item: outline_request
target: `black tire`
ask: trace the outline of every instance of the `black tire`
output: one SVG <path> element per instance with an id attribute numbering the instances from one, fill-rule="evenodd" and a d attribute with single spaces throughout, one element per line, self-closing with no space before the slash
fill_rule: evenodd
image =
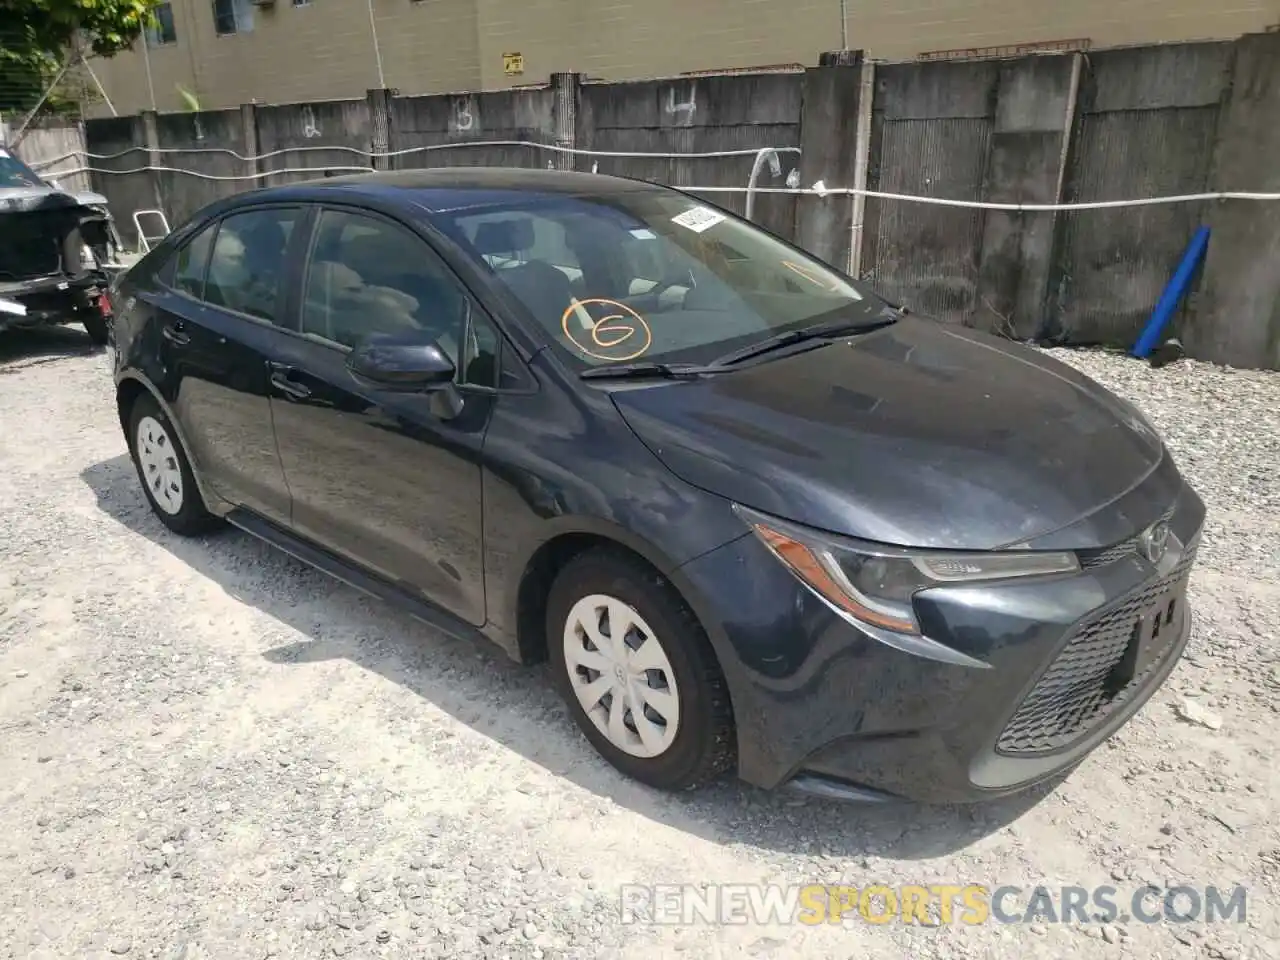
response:
<path id="1" fill-rule="evenodd" d="M 727 685 L 708 638 L 691 609 L 671 583 L 650 566 L 622 551 L 597 547 L 575 557 L 558 574 L 550 591 L 546 623 L 549 659 L 557 686 L 582 732 L 601 755 L 620 772 L 650 786 L 669 791 L 691 790 L 715 779 L 736 764 L 736 741 L 733 715 Z M 597 593 L 620 600 L 639 614 L 651 629 L 671 667 L 680 702 L 679 719 L 674 738 L 664 751 L 653 757 L 636 757 L 615 746 L 587 715 L 574 691 L 564 650 L 564 633 L 572 608 L 580 600 Z"/>
<path id="2" fill-rule="evenodd" d="M 99 313 L 87 313 L 82 317 L 81 322 L 91 342 L 97 346 L 106 346 L 109 341 L 109 325 L 107 319 Z"/>
<path id="3" fill-rule="evenodd" d="M 146 498 L 154 513 L 167 528 L 181 536 L 197 536 L 221 527 L 222 521 L 208 511 L 195 480 L 190 464 L 172 423 L 152 396 L 143 393 L 133 404 L 129 412 L 127 440 L 131 456 Z M 168 460 L 181 473 L 180 507 L 174 511 L 161 506 L 140 456 L 139 445 L 139 428 L 144 418 L 148 418 L 160 427 L 167 438 Z"/>

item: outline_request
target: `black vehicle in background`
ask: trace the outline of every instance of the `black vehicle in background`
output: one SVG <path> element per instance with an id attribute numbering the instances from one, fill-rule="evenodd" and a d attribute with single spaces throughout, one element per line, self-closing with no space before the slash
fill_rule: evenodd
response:
<path id="1" fill-rule="evenodd" d="M 96 194 L 73 195 L 47 183 L 5 147 L 0 144 L 0 330 L 51 324 L 81 323 L 93 342 L 103 346 L 109 337 L 110 305 L 107 295 L 110 279 L 106 266 L 110 262 L 114 244 L 106 199 Z"/>
<path id="2" fill-rule="evenodd" d="M 658 788 L 689 789 L 731 768 L 750 783 L 849 798 L 972 801 L 1011 792 L 1071 769 L 1126 722 L 1171 673 L 1190 634 L 1187 586 L 1206 509 L 1140 411 L 1068 366 L 1023 345 L 909 316 L 843 274 L 742 219 L 668 187 L 608 177 L 553 171 L 451 168 L 345 177 L 254 191 L 208 206 L 130 270 L 119 287 L 114 366 L 119 419 L 151 508 L 173 532 L 194 535 L 228 522 L 453 634 L 483 635 L 523 662 L 545 660 L 576 721 L 595 748 L 620 770 Z"/>

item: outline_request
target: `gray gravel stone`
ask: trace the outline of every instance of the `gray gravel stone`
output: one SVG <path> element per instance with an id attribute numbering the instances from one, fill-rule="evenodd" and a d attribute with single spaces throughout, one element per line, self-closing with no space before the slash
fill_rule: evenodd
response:
<path id="1" fill-rule="evenodd" d="M 1110 955 L 1260 957 L 1280 936 L 1275 912 L 1251 908 L 1249 925 L 1207 938 L 1188 926 L 1078 924 L 1078 942 L 1060 926 L 824 925 L 659 927 L 619 922 L 621 883 L 958 882 L 1098 883 L 1114 873 L 1121 901 L 1132 886 L 1240 876 L 1259 886 L 1280 882 L 1273 798 L 1265 772 L 1276 767 L 1274 720 L 1280 707 L 1280 421 L 1280 378 L 1183 361 L 1158 370 L 1117 354 L 1051 350 L 1135 403 L 1157 424 L 1177 462 L 1210 507 L 1192 589 L 1193 633 L 1184 661 L 1141 713 L 1059 786 L 981 808 L 853 808 L 765 793 L 726 781 L 689 795 L 662 795 L 623 780 L 596 758 L 566 716 L 543 670 L 525 670 L 446 637 L 232 530 L 190 541 L 171 536 L 145 508 L 115 420 L 114 391 L 100 356 L 70 352 L 37 364 L 0 338 L 0 386 L 7 428 L 0 439 L 0 677 L 25 679 L 0 697 L 0 811 L 11 828 L 0 853 L 0 955 L 60 958 L 110 953 L 111 939 L 86 947 L 96 930 L 129 930 L 131 955 L 177 960 L 241 957 L 491 960 L 546 956 L 564 960 L 676 955 L 828 958 L 998 960 L 1067 956 L 1073 944 Z M 1218 730 L 1176 721 L 1175 704 L 1194 699 L 1223 721 Z M 75 342 L 75 331 L 53 331 L 38 343 Z"/>

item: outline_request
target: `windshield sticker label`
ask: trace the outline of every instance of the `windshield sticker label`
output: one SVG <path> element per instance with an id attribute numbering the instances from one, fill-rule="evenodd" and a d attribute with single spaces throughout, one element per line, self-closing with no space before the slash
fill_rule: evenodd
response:
<path id="1" fill-rule="evenodd" d="M 726 219 L 725 215 L 706 207 L 698 206 L 684 212 L 672 218 L 672 222 L 696 233 L 702 233 Z"/>
<path id="2" fill-rule="evenodd" d="M 656 235 L 653 231 L 646 228 L 639 228 L 630 230 L 630 235 L 637 239 L 646 240 L 656 239 Z"/>

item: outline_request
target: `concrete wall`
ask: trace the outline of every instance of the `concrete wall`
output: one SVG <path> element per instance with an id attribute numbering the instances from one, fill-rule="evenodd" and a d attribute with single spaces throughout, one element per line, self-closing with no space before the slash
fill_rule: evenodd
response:
<path id="1" fill-rule="evenodd" d="M 1224 200 L 1213 203 L 1203 218 L 1213 231 L 1204 266 L 1198 303 L 1185 325 L 1185 344 L 1194 355 L 1233 365 L 1280 369 L 1280 212 L 1275 205 L 1242 200 Z M 1236 45 L 1231 87 L 1217 124 L 1210 184 L 1213 191 L 1280 192 L 1280 122 L 1280 33 L 1246 37 Z"/>
<path id="2" fill-rule="evenodd" d="M 1068 203 L 1201 193 L 1208 189 L 1211 158 L 1221 101 L 1230 86 L 1233 45 L 1221 43 L 1110 51 L 1090 56 L 1080 83 L 1079 110 L 1064 198 Z M 1131 342 L 1141 330 L 1180 256 L 1206 212 L 1198 205 L 1182 204 L 1064 214 L 1044 332 L 1051 336 L 1064 329 L 1079 341 Z"/>
<path id="3" fill-rule="evenodd" d="M 802 71 L 673 78 L 605 84 L 557 73 L 548 87 L 407 97 L 370 89 L 363 99 L 97 120 L 86 125 L 90 153 L 124 155 L 94 162 L 99 168 L 178 167 L 204 177 L 163 171 L 93 175 L 123 225 L 134 209 L 162 205 L 175 223 L 219 195 L 309 176 L 310 171 L 476 164 L 590 169 L 687 187 L 734 187 L 737 193 L 704 192 L 707 200 L 741 212 L 756 150 L 801 146 L 802 155 L 784 154 L 777 175 L 765 164 L 759 185 L 777 188 L 794 168 L 806 188 L 821 180 L 836 190 L 864 183 L 872 190 L 934 199 L 1040 204 L 1138 199 L 1221 190 L 1280 191 L 1275 165 L 1280 109 L 1280 33 L 1240 40 L 999 59 L 866 65 L 855 52 L 824 57 L 823 65 Z M 1170 204 L 1064 212 L 978 209 L 872 197 L 862 205 L 839 194 L 758 196 L 753 219 L 843 269 L 856 262 L 858 274 L 891 298 L 938 319 L 1043 342 L 1133 344 L 1198 225 L 1213 228 L 1207 262 L 1169 332 L 1182 335 L 1192 354 L 1242 365 L 1280 367 L 1280 220 L 1275 203 L 1248 201 Z M 572 146 L 573 155 L 492 140 Z M 689 156 L 731 150 L 746 151 L 735 157 Z M 619 157 L 630 152 L 677 156 Z"/>
<path id="4" fill-rule="evenodd" d="M 450 144 L 450 148 L 409 153 L 392 159 L 392 166 L 397 169 L 443 166 L 489 165 L 494 166 L 545 167 L 554 160 L 554 153 L 521 146 L 456 146 L 469 141 L 514 141 L 554 144 L 553 94 L 549 88 L 444 96 L 403 97 L 392 100 L 391 126 L 397 151 Z"/>
<path id="5" fill-rule="evenodd" d="M 257 172 L 264 174 L 261 182 L 267 186 L 309 179 L 318 174 L 278 172 L 272 175 L 269 171 L 291 171 L 322 170 L 326 168 L 369 168 L 371 119 L 368 102 L 362 99 L 276 106 L 258 106 L 252 109 L 261 159 Z M 357 172 L 351 169 L 339 172 Z"/>
<path id="6" fill-rule="evenodd" d="M 803 77 L 802 73 L 721 76 L 610 84 L 587 83 L 581 87 L 576 120 L 576 147 L 605 152 L 692 154 L 799 146 Z M 646 158 L 578 157 L 576 168 L 682 186 L 745 186 L 755 161 L 754 153 L 739 156 L 699 158 Z M 762 195 L 756 200 L 756 220 L 770 229 L 787 234 L 792 233 L 795 204 L 794 197 Z M 739 193 L 707 193 L 708 200 L 743 214 L 746 197 Z M 781 176 L 799 163 L 796 154 L 779 154 Z M 759 185 L 779 187 L 785 184 L 766 167 L 759 179 Z"/>
<path id="7" fill-rule="evenodd" d="M 83 191 L 91 189 L 88 174 L 76 171 L 84 166 L 85 135 L 81 123 L 54 121 L 33 124 L 23 132 L 23 138 L 16 151 L 23 160 L 45 179 L 56 179 L 64 189 L 71 191 Z M 11 137 L 10 128 L 0 119 L 0 144 L 8 143 Z"/>
<path id="8" fill-rule="evenodd" d="M 951 199 L 981 199 L 994 124 L 1000 61 L 892 65 L 878 70 L 872 118 L 871 162 L 868 174 L 868 190 Z M 894 299 L 945 320 L 960 321 L 974 317 L 978 310 L 979 255 L 984 221 L 983 211 L 875 199 L 867 201 L 862 277 Z"/>
<path id="9" fill-rule="evenodd" d="M 1221 5 L 1189 0 L 917 0 L 906 3 L 848 0 L 843 33 L 839 0 L 373 0 L 373 25 L 366 0 L 313 0 L 300 8 L 282 0 L 267 8 L 252 7 L 252 32 L 216 37 L 210 0 L 172 0 L 178 42 L 150 50 L 150 84 L 141 47 L 96 66 L 98 73 L 120 112 L 181 109 L 177 84 L 197 92 L 205 108 L 227 108 L 252 100 L 269 103 L 354 98 L 381 84 L 409 95 L 500 88 L 547 81 L 554 72 L 580 72 L 596 78 L 616 80 L 816 62 L 819 53 L 846 45 L 879 60 L 904 59 L 939 50 L 1089 40 L 1094 47 L 1202 39 L 1229 39 L 1280 22 L 1280 0 L 1233 0 Z M 522 53 L 525 73 L 510 77 L 504 72 L 503 53 Z M 380 81 L 374 44 L 375 30 L 385 79 Z"/>
<path id="10" fill-rule="evenodd" d="M 157 173 L 156 177 L 162 208 L 172 225 L 185 220 L 206 204 L 244 189 L 242 181 L 205 178 L 238 177 L 248 171 L 245 162 L 223 152 L 161 154 L 161 165 L 201 173 L 202 177 L 176 173 Z M 168 149 L 200 151 L 211 145 L 246 156 L 247 152 L 239 109 L 203 112 L 199 114 L 179 113 L 157 115 L 156 120 L 159 143 Z"/>
<path id="11" fill-rule="evenodd" d="M 91 176 L 92 189 L 106 197 L 124 243 L 137 247 L 138 240 L 132 219 L 134 211 L 160 207 L 158 181 L 143 169 L 148 166 L 147 135 L 143 117 L 137 116 L 91 120 L 86 122 L 86 138 L 88 152 L 99 155 L 92 160 L 92 166 L 98 170 L 119 172 L 94 172 Z"/>

